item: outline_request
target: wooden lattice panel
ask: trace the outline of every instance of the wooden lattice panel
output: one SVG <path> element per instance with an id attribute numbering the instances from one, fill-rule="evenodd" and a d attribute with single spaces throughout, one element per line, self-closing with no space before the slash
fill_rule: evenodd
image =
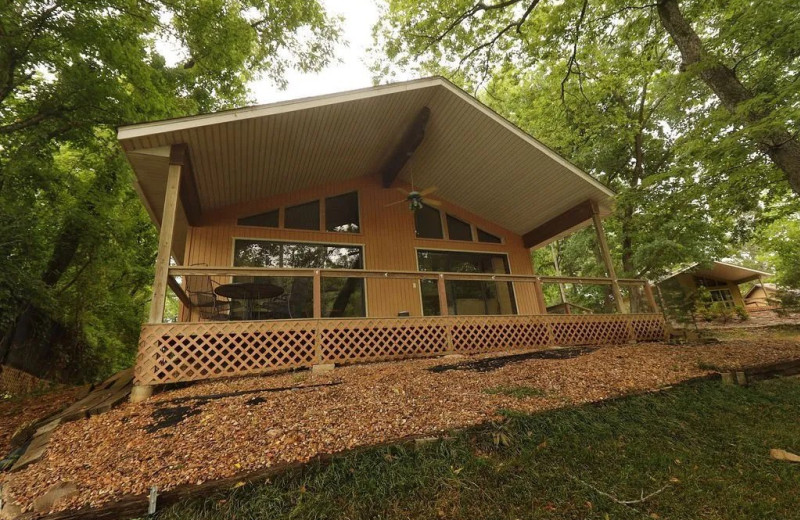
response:
<path id="1" fill-rule="evenodd" d="M 631 315 L 571 315 L 569 316 L 559 316 L 556 320 L 554 316 L 549 316 L 553 333 L 553 342 L 558 345 L 582 345 L 623 343 L 632 339 L 631 325 Z"/>
<path id="2" fill-rule="evenodd" d="M 631 324 L 637 341 L 657 341 L 666 339 L 666 332 L 665 321 L 661 315 L 654 315 L 646 314 L 644 315 L 637 315 L 631 322 Z"/>
<path id="3" fill-rule="evenodd" d="M 320 347 L 321 357 L 324 362 L 348 363 L 405 357 L 431 355 L 448 351 L 446 323 L 439 318 L 377 318 L 356 320 L 320 320 Z"/>
<path id="4" fill-rule="evenodd" d="M 149 384 L 198 380 L 230 376 L 260 373 L 274 369 L 308 366 L 313 363 L 316 343 L 316 322 L 312 320 L 295 321 L 255 322 L 214 322 L 144 325 L 141 336 L 135 376 L 138 384 Z"/>
<path id="5" fill-rule="evenodd" d="M 517 348 L 531 348 L 553 344 L 551 334 L 544 316 L 467 316 L 450 318 L 453 322 L 450 328 L 452 339 L 453 350 L 457 352 L 481 352 L 503 350 L 509 350 Z"/>
<path id="6" fill-rule="evenodd" d="M 233 322 L 207 322 L 143 325 L 135 374 L 137 385 L 156 384 L 263 373 L 271 370 L 311 366 L 315 363 L 352 363 L 433 355 L 449 352 L 475 353 L 563 345 L 607 344 L 664 339 L 665 333 L 663 316 L 655 314 L 631 315 L 543 315 L 521 316 L 450 316 L 446 317 L 339 319 Z"/>

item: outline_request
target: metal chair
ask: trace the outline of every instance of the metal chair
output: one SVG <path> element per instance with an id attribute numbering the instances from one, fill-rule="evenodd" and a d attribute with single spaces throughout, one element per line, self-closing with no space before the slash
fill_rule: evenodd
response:
<path id="1" fill-rule="evenodd" d="M 216 282 L 209 276 L 188 276 L 186 280 L 186 290 L 193 307 L 197 308 L 201 319 L 205 320 L 222 321 L 228 321 L 231 317 L 231 301 L 227 299 L 222 299 L 215 293 L 214 288 L 220 284 Z M 197 265 L 206 265 L 204 264 L 194 264 Z"/>

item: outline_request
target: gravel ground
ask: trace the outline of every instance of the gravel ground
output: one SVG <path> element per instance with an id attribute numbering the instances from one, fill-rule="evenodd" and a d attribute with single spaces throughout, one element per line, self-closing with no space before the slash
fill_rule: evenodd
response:
<path id="1" fill-rule="evenodd" d="M 153 484 L 163 491 L 175 486 L 225 478 L 288 462 L 306 461 L 316 455 L 336 452 L 415 435 L 432 435 L 490 420 L 500 408 L 534 412 L 654 389 L 708 373 L 710 367 L 725 370 L 800 357 L 800 342 L 795 338 L 732 341 L 702 346 L 672 346 L 658 343 L 607 347 L 579 352 L 576 357 L 515 359 L 507 364 L 492 362 L 489 370 L 478 370 L 473 361 L 499 357 L 444 358 L 353 366 L 318 375 L 305 372 L 204 383 L 158 395 L 142 404 L 127 404 L 108 413 L 63 425 L 54 433 L 45 458 L 21 472 L 0 476 L 6 494 L 28 511 L 33 501 L 55 483 L 71 481 L 78 485 L 77 495 L 57 503 L 55 509 L 70 509 L 88 505 L 96 506 L 127 494 L 146 494 Z M 526 392 L 503 391 L 526 386 Z M 449 364 L 449 370 L 429 369 Z"/>

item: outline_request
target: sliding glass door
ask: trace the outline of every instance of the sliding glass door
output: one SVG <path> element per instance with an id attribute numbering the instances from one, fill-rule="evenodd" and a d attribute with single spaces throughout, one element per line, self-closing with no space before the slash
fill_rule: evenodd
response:
<path id="1" fill-rule="evenodd" d="M 454 315 L 505 315 L 517 313 L 513 288 L 513 284 L 509 282 L 448 280 L 445 282 L 448 304 L 448 313 Z M 488 273 L 509 274 L 508 258 L 503 254 L 476 252 L 467 252 L 432 250 L 417 250 L 419 271 L 428 271 L 462 273 Z M 423 280 L 420 285 L 424 315 L 440 315 L 438 292 L 435 280 Z"/>

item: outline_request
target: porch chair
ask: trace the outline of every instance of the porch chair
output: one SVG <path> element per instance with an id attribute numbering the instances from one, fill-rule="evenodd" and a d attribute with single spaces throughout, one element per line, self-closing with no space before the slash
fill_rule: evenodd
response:
<path id="1" fill-rule="evenodd" d="M 226 321 L 230 319 L 231 304 L 230 300 L 221 298 L 215 293 L 214 288 L 220 284 L 212 279 L 210 276 L 188 276 L 186 282 L 186 290 L 193 307 L 197 308 L 201 319 L 217 321 Z M 206 265 L 204 264 L 193 264 L 196 265 Z"/>

